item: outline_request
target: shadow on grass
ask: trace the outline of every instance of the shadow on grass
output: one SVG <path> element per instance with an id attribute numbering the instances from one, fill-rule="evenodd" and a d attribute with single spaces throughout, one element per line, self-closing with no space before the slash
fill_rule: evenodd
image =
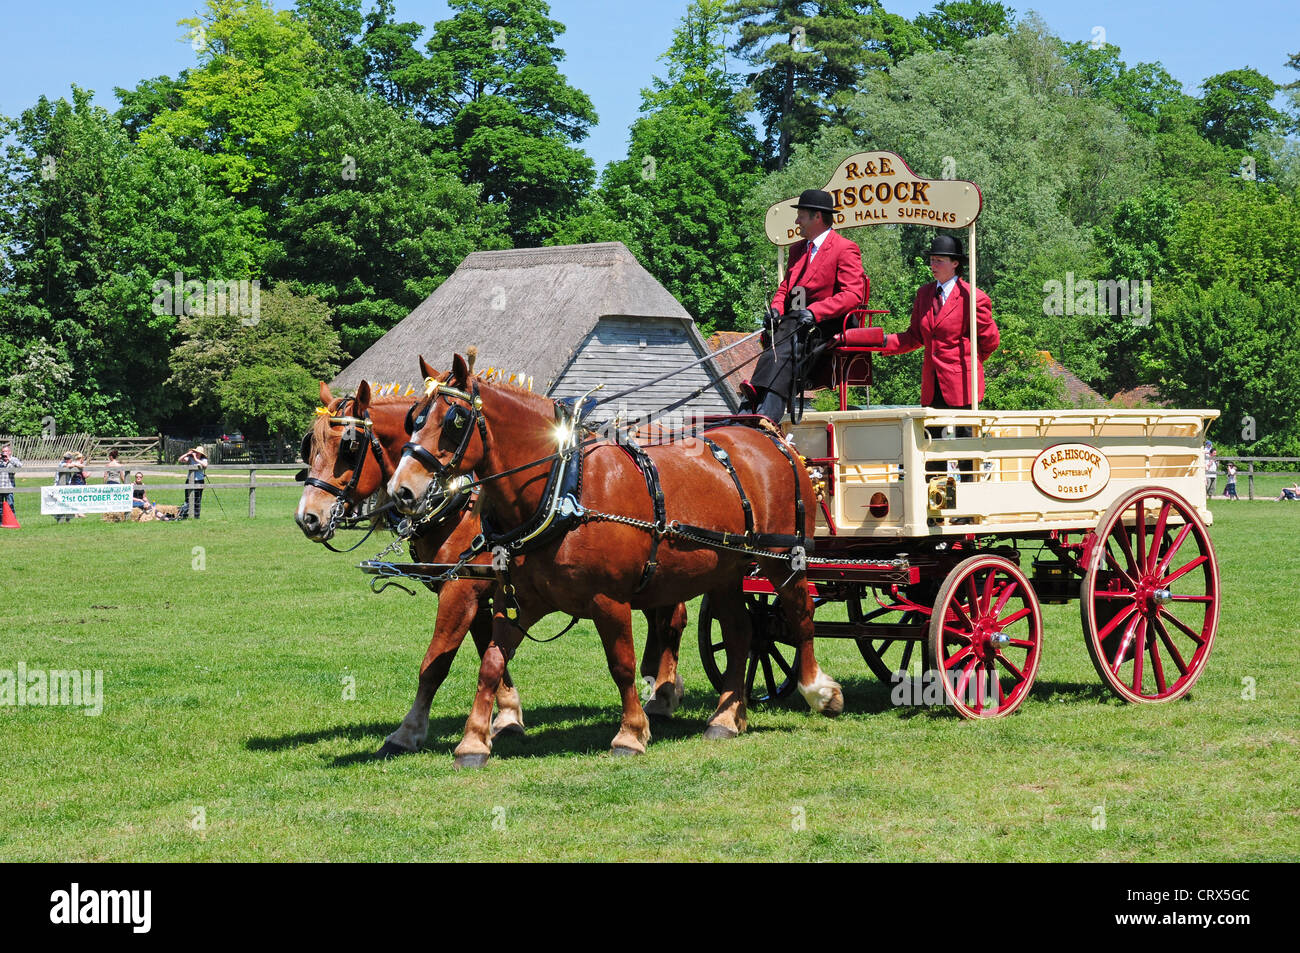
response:
<path id="1" fill-rule="evenodd" d="M 532 758 L 556 755 L 601 753 L 608 750 L 618 728 L 620 713 L 618 706 L 553 705 L 525 709 L 526 737 L 505 735 L 493 741 L 493 758 Z M 386 737 L 400 724 L 400 716 L 391 721 L 347 724 L 277 736 L 247 738 L 244 747 L 251 751 L 281 751 L 332 740 L 369 742 L 363 750 L 324 759 L 332 767 L 343 767 L 378 760 L 377 752 Z M 688 691 L 679 711 L 671 719 L 651 718 L 652 745 L 702 736 L 717 697 Z M 463 734 L 464 716 L 431 717 L 425 743 L 418 754 L 449 755 Z M 788 727 L 757 724 L 751 719 L 748 733 L 791 731 Z"/>
<path id="2" fill-rule="evenodd" d="M 1111 690 L 1099 682 L 1082 683 L 1036 680 L 1030 691 L 1031 700 L 1070 702 L 1120 702 Z"/>
<path id="3" fill-rule="evenodd" d="M 896 704 L 891 697 L 892 687 L 873 677 L 850 676 L 840 680 L 845 694 L 845 714 L 877 714 L 894 711 L 899 718 L 906 720 L 920 716 L 935 717 L 955 717 L 948 705 Z M 1038 702 L 1065 703 L 1104 703 L 1116 700 L 1114 695 L 1104 686 L 1097 682 L 1083 683 L 1044 680 L 1036 680 L 1025 704 Z"/>

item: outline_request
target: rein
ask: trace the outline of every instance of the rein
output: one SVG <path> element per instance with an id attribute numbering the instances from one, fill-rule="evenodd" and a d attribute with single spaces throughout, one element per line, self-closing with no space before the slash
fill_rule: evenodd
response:
<path id="1" fill-rule="evenodd" d="M 626 396 L 635 392 L 654 385 L 715 358 L 720 355 L 751 340 L 764 332 L 760 330 L 750 334 L 729 345 L 681 367 L 673 369 L 654 379 L 629 388 L 598 401 L 598 405 L 603 405 Z M 757 359 L 757 355 L 720 376 L 725 378 L 747 364 Z"/>

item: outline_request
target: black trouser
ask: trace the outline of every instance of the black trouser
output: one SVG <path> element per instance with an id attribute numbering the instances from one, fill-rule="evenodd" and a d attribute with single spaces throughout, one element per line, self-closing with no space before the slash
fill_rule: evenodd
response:
<path id="1" fill-rule="evenodd" d="M 934 391 L 934 398 L 929 406 L 935 409 L 970 409 L 970 405 L 951 405 L 944 399 L 937 378 L 933 381 Z M 975 461 L 958 461 L 960 473 L 958 480 L 973 480 L 977 477 L 974 472 Z M 926 466 L 927 475 L 932 473 L 947 474 L 947 461 L 927 461 Z M 953 435 L 957 438 L 968 438 L 974 436 L 974 428 L 969 426 L 955 426 Z M 942 438 L 943 427 L 925 427 L 927 434 L 933 438 Z"/>
<path id="2" fill-rule="evenodd" d="M 758 393 L 758 402 L 754 410 L 776 422 L 780 421 L 788 406 L 793 407 L 800 398 L 807 377 L 827 345 L 827 335 L 833 322 L 826 323 L 827 331 L 822 331 L 823 325 L 800 326 L 799 321 L 782 317 L 769 332 L 772 338 L 772 345 L 761 353 L 751 382 Z"/>

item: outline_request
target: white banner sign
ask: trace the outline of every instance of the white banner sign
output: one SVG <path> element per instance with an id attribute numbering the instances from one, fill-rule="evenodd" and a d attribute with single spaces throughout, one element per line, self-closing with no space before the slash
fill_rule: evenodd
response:
<path id="1" fill-rule="evenodd" d="M 41 489 L 41 515 L 71 515 L 81 513 L 109 513 L 130 511 L 132 507 L 132 484 L 108 484 L 91 486 L 48 486 Z"/>

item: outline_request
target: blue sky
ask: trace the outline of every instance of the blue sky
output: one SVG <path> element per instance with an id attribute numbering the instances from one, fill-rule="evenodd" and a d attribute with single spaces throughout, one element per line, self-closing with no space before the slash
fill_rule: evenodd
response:
<path id="1" fill-rule="evenodd" d="M 193 63 L 193 53 L 175 22 L 203 7 L 201 0 L 43 0 L 0 0 L 0 114 L 15 115 L 42 95 L 66 96 L 72 83 L 96 90 L 98 103 L 114 110 L 113 86 L 133 87 L 140 79 L 175 73 Z M 1293 0 L 1240 0 L 1232 5 L 1202 0 L 1080 3 L 1076 0 L 1037 0 L 1032 4 L 1008 3 L 1020 15 L 1036 9 L 1054 33 L 1068 40 L 1091 40 L 1100 26 L 1107 42 L 1119 46 L 1125 62 L 1160 61 L 1191 93 L 1208 75 L 1251 65 L 1280 83 L 1300 78 L 1283 67 L 1289 54 L 1300 51 L 1300 4 Z M 647 85 L 687 4 L 686 0 L 551 0 L 552 16 L 568 28 L 559 41 L 567 56 L 562 67 L 571 82 L 591 96 L 601 120 L 584 145 L 600 167 L 625 155 L 628 125 L 636 118 L 641 88 Z M 397 0 L 397 16 L 429 26 L 450 14 L 444 0 Z M 885 0 L 886 10 L 909 18 L 933 8 L 934 0 Z"/>

